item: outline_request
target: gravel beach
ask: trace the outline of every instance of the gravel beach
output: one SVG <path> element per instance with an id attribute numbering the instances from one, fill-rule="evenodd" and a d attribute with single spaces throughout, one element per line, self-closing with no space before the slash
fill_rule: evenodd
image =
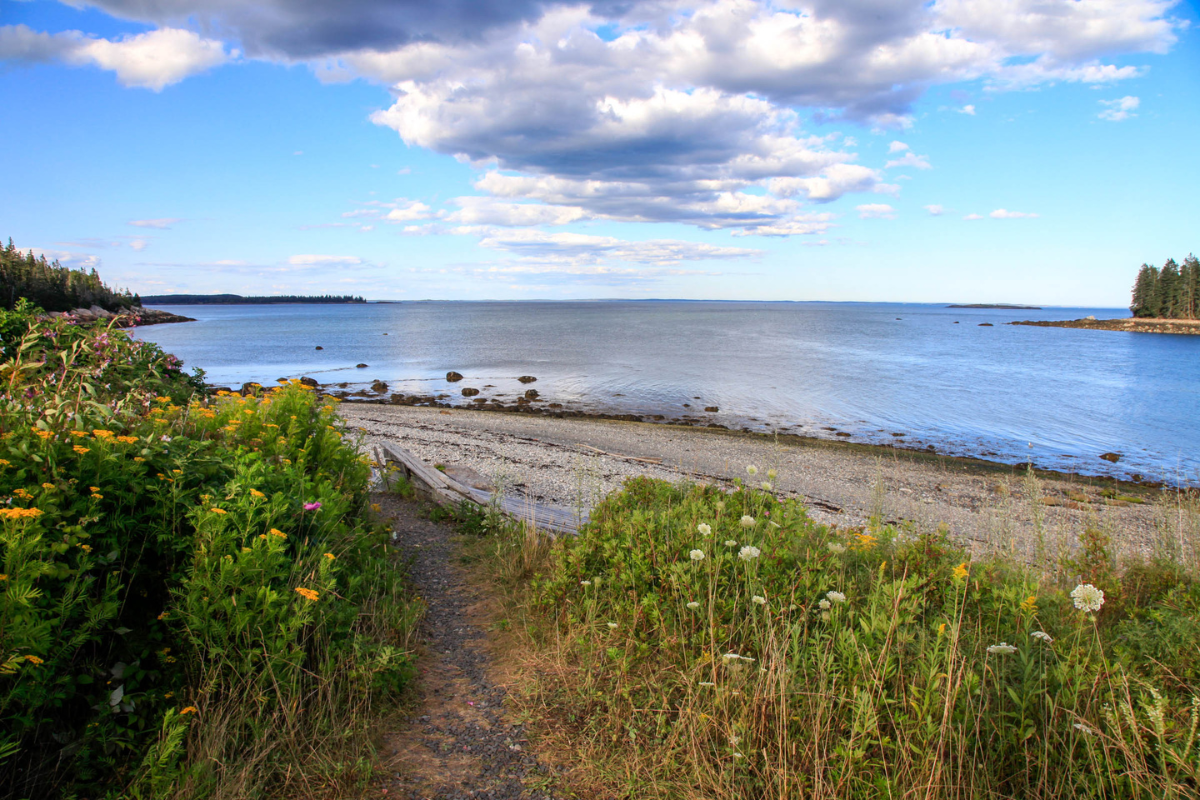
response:
<path id="1" fill-rule="evenodd" d="M 1165 517 L 1156 501 L 1157 491 L 1094 478 L 1044 473 L 1032 482 L 1021 468 L 909 451 L 792 437 L 772 437 L 711 429 L 606 420 L 543 417 L 534 415 L 345 402 L 338 409 L 349 425 L 362 431 L 365 445 L 389 440 L 429 463 L 467 469 L 503 487 L 507 494 L 566 509 L 587 510 L 629 477 L 641 475 L 673 481 L 685 480 L 730 485 L 735 478 L 747 479 L 746 465 L 757 465 L 761 481 L 769 468 L 779 473 L 773 487 L 777 495 L 802 499 L 818 522 L 846 528 L 864 525 L 872 515 L 922 531 L 946 525 L 952 536 L 974 552 L 1009 551 L 1030 562 L 1040 550 L 1047 558 L 1062 548 L 1073 549 L 1083 528 L 1094 525 L 1108 532 L 1119 552 L 1150 550 Z"/>

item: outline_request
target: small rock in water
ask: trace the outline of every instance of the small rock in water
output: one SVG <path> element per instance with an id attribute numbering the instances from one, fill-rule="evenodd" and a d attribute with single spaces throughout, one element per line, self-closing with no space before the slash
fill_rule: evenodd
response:
<path id="1" fill-rule="evenodd" d="M 526 375 L 518 377 L 518 381 L 522 383 L 527 383 L 536 382 L 537 378 L 533 376 Z"/>
<path id="2" fill-rule="evenodd" d="M 535 389 L 528 389 L 524 394 L 524 398 L 528 400 L 533 400 L 539 398 L 539 392 Z"/>
<path id="3" fill-rule="evenodd" d="M 375 380 L 371 386 L 372 391 L 379 393 L 386 393 L 388 390 L 388 385 L 386 382 L 379 380 Z"/>
<path id="4" fill-rule="evenodd" d="M 981 323 L 980 322 L 979 327 L 993 327 L 993 324 L 989 323 Z"/>
<path id="5" fill-rule="evenodd" d="M 709 413 L 715 413 L 719 412 L 719 406 L 709 406 L 705 407 L 705 411 Z"/>
<path id="6" fill-rule="evenodd" d="M 463 380 L 463 375 L 455 371 L 451 371 L 446 374 L 446 380 L 449 382 L 457 382 Z"/>
<path id="7" fill-rule="evenodd" d="M 462 396 L 467 397 L 471 397 L 475 396 L 479 394 L 479 390 L 475 388 L 468 387 L 462 389 L 461 392 Z"/>
<path id="8" fill-rule="evenodd" d="M 1107 452 L 1100 455 L 1099 458 L 1108 461 L 1112 463 L 1116 463 L 1120 460 L 1121 456 L 1120 454 L 1111 452 Z"/>
<path id="9" fill-rule="evenodd" d="M 320 386 L 318 382 L 310 377 L 305 376 L 300 378 L 300 383 L 307 386 L 314 387 Z"/>
<path id="10" fill-rule="evenodd" d="M 356 363 L 356 368 L 367 368 L 369 365 L 365 363 L 358 363 L 357 365 Z"/>
<path id="11" fill-rule="evenodd" d="M 321 346 L 317 346 L 316 345 L 315 350 L 322 350 L 325 349 Z"/>
<path id="12" fill-rule="evenodd" d="M 1093 315 L 1088 315 L 1083 318 L 1084 321 L 1096 321 L 1097 318 Z"/>

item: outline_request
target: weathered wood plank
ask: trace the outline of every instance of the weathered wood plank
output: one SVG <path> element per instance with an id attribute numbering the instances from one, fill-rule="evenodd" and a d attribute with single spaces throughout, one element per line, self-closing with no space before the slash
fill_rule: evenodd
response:
<path id="1" fill-rule="evenodd" d="M 492 492 L 460 483 L 426 463 L 402 447 L 389 442 L 379 444 L 380 457 L 376 459 L 382 464 L 393 463 L 401 468 L 406 477 L 418 484 L 418 490 L 440 505 L 455 505 L 465 501 L 484 507 L 496 506 L 500 512 L 518 521 L 524 522 L 550 534 L 577 534 L 579 526 L 586 521 L 586 512 L 582 520 L 572 512 L 522 499 L 503 496 L 497 500 Z"/>

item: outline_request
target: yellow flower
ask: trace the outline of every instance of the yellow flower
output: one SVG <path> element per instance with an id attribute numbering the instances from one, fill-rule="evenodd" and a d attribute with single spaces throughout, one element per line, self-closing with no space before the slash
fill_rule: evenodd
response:
<path id="1" fill-rule="evenodd" d="M 273 536 L 283 539 L 287 539 L 287 535 L 281 531 L 277 529 L 271 528 L 268 533 Z"/>
<path id="2" fill-rule="evenodd" d="M 49 431 L 36 428 L 32 428 L 33 432 L 44 440 L 46 440 L 52 437 L 53 433 Z"/>
<path id="3" fill-rule="evenodd" d="M 80 438 L 85 438 L 91 435 L 87 431 L 77 430 L 69 431 L 70 435 Z"/>
<path id="4" fill-rule="evenodd" d="M 198 713 L 198 709 L 193 706 L 189 706 L 180 711 L 180 716 L 185 716 L 183 715 Z"/>
<path id="5" fill-rule="evenodd" d="M 264 498 L 265 494 L 255 489 L 250 489 L 250 493 L 253 497 L 260 498 Z"/>
<path id="6" fill-rule="evenodd" d="M 5 459 L 0 459 L 0 466 L 11 466 L 11 462 Z"/>
<path id="7" fill-rule="evenodd" d="M 943 635 L 945 631 L 946 627 L 946 623 L 942 623 L 939 627 L 938 632 L 939 637 Z"/>
<path id="8" fill-rule="evenodd" d="M 8 579 L 8 575 L 6 574 L 0 574 L 0 581 L 7 581 Z"/>
<path id="9" fill-rule="evenodd" d="M 90 485 L 89 490 L 94 493 L 99 491 L 101 487 L 91 486 Z"/>
<path id="10" fill-rule="evenodd" d="M 370 505 L 372 511 L 377 513 L 381 512 L 381 505 L 377 503 L 374 503 Z"/>
<path id="11" fill-rule="evenodd" d="M 1020 610 L 1027 613 L 1037 613 L 1037 595 L 1030 595 L 1021 602 L 1020 606 Z"/>
<path id="12" fill-rule="evenodd" d="M 98 493 L 94 493 L 90 495 L 92 499 L 100 500 L 104 497 L 102 494 Z"/>
<path id="13" fill-rule="evenodd" d="M 32 494 L 23 488 L 16 488 L 13 493 L 14 495 L 23 499 L 32 499 Z"/>
<path id="14" fill-rule="evenodd" d="M 865 552 L 874 548 L 877 543 L 877 538 L 872 534 L 865 532 L 857 532 L 851 546 L 857 550 Z"/>
<path id="15" fill-rule="evenodd" d="M 42 511 L 36 508 L 10 508 L 6 509 L 0 509 L 0 518 L 11 519 L 15 520 L 18 519 L 35 518 L 42 515 Z"/>
<path id="16" fill-rule="evenodd" d="M 35 665 L 40 665 L 44 663 L 44 660 L 37 656 L 33 655 L 28 655 L 24 657 L 26 661 Z"/>
<path id="17" fill-rule="evenodd" d="M 99 429 L 95 429 L 91 432 L 99 439 L 105 439 L 112 438 L 115 434 L 109 430 Z"/>
<path id="18" fill-rule="evenodd" d="M 227 514 L 226 510 L 216 507 L 212 507 L 210 510 L 214 513 L 221 515 Z"/>
<path id="19" fill-rule="evenodd" d="M 84 544 L 80 544 L 79 547 L 86 553 L 90 553 L 92 549 L 91 545 Z"/>
<path id="20" fill-rule="evenodd" d="M 46 482 L 48 483 L 46 483 L 41 484 L 42 488 L 49 490 L 53 490 L 55 488 L 54 484 Z"/>
<path id="21" fill-rule="evenodd" d="M 84 447 L 77 445 L 73 447 L 74 452 L 81 455 L 89 452 L 89 448 Z"/>
<path id="22" fill-rule="evenodd" d="M 136 462 L 143 462 L 146 460 L 142 457 L 138 456 L 133 459 Z"/>
<path id="23" fill-rule="evenodd" d="M 302 587 L 298 587 L 294 590 L 303 597 L 311 601 L 315 601 L 319 599 L 319 595 L 316 591 Z"/>
<path id="24" fill-rule="evenodd" d="M 123 435 L 125 436 L 117 436 L 116 441 L 126 444 L 133 444 L 138 442 L 138 438 L 135 436 Z"/>
<path id="25" fill-rule="evenodd" d="M 168 692 L 164 695 L 164 699 L 170 699 L 174 696 L 174 692 Z"/>
<path id="26" fill-rule="evenodd" d="M 954 568 L 953 573 L 953 577 L 958 580 L 966 578 L 969 572 L 969 568 L 967 562 L 964 562 Z"/>
<path id="27" fill-rule="evenodd" d="M 168 612 L 165 611 L 159 614 L 157 618 L 159 621 L 163 621 L 164 619 L 168 617 Z"/>
<path id="28" fill-rule="evenodd" d="M 336 556 L 333 554 L 328 552 L 324 554 L 324 557 L 330 560 L 335 560 Z"/>
<path id="29" fill-rule="evenodd" d="M 153 401 L 164 404 L 171 402 L 171 398 L 167 396 L 156 396 Z"/>
<path id="30" fill-rule="evenodd" d="M 178 475 L 182 474 L 182 470 L 180 469 L 172 469 L 172 473 Z"/>

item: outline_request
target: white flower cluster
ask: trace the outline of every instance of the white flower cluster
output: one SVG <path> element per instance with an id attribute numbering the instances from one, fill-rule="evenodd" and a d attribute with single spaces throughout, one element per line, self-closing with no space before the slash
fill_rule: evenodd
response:
<path id="1" fill-rule="evenodd" d="M 608 622 L 607 625 L 610 629 L 616 629 L 618 626 L 618 624 L 614 622 Z"/>
<path id="2" fill-rule="evenodd" d="M 1098 612 L 1105 602 L 1104 592 L 1091 584 L 1080 584 L 1070 594 L 1076 608 L 1086 612 Z"/>
<path id="3" fill-rule="evenodd" d="M 756 475 L 758 473 L 758 469 L 755 465 L 750 465 L 746 467 L 747 473 L 752 476 Z"/>
<path id="4" fill-rule="evenodd" d="M 831 602 L 827 599 L 822 598 L 818 603 L 820 610 L 827 611 L 831 609 Z"/>
<path id="5" fill-rule="evenodd" d="M 702 550 L 696 549 L 690 550 L 689 556 L 692 561 L 697 562 L 704 560 L 705 554 Z"/>
<path id="6" fill-rule="evenodd" d="M 728 652 L 721 657 L 728 663 L 735 661 L 742 661 L 751 663 L 756 660 L 752 657 L 746 657 L 733 652 Z"/>
<path id="7" fill-rule="evenodd" d="M 838 591 L 830 591 L 826 593 L 826 598 L 833 603 L 838 604 L 846 603 L 846 598 L 844 594 Z"/>
<path id="8" fill-rule="evenodd" d="M 712 532 L 710 525 L 701 522 L 698 526 L 698 530 L 702 536 L 711 536 Z"/>
<path id="9" fill-rule="evenodd" d="M 847 549 L 845 545 L 839 542 L 831 541 L 826 545 L 830 551 L 836 554 L 840 554 L 845 553 L 846 549 Z"/>
<path id="10" fill-rule="evenodd" d="M 1031 637 L 1035 638 L 1048 644 L 1053 642 L 1054 640 L 1051 636 L 1043 631 L 1038 630 L 1031 633 Z"/>
<path id="11" fill-rule="evenodd" d="M 740 520 L 740 525 L 744 528 L 751 528 L 756 524 L 756 520 L 752 516 L 748 515 L 743 515 Z"/>
<path id="12" fill-rule="evenodd" d="M 729 547 L 735 547 L 739 543 L 735 540 L 729 539 L 730 540 L 725 540 L 724 544 Z"/>
<path id="13" fill-rule="evenodd" d="M 1016 652 L 1017 648 L 1002 641 L 1000 644 L 990 646 L 986 649 L 989 654 L 1004 655 L 1010 655 Z"/>
<path id="14" fill-rule="evenodd" d="M 760 485 L 761 489 L 768 492 L 772 491 L 773 487 L 769 481 L 763 481 Z"/>
<path id="15" fill-rule="evenodd" d="M 696 601 L 691 601 L 686 604 L 687 608 L 694 610 L 700 608 L 700 603 Z"/>
<path id="16" fill-rule="evenodd" d="M 756 547 L 747 545 L 740 549 L 738 556 L 741 560 L 750 561 L 758 558 L 760 554 L 760 550 Z"/>
<path id="17" fill-rule="evenodd" d="M 767 602 L 766 598 L 756 595 L 752 597 L 752 602 L 758 605 L 765 605 Z"/>

